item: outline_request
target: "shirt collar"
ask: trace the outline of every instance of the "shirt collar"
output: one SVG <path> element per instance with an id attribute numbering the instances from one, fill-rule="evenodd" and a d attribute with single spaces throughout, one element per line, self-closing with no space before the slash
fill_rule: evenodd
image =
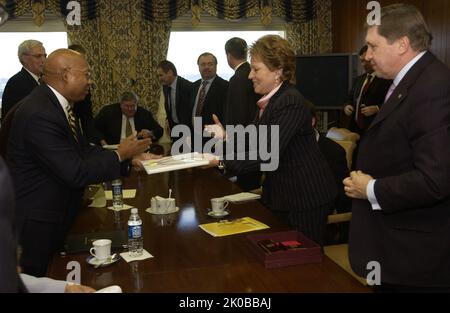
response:
<path id="1" fill-rule="evenodd" d="M 393 82 L 394 86 L 398 86 L 401 81 L 408 72 L 418 61 L 427 51 L 423 51 L 423 52 L 419 54 L 403 67 L 401 71 L 398 73 Z"/>
<path id="2" fill-rule="evenodd" d="M 237 65 L 234 69 L 234 71 L 237 71 L 239 67 L 247 62 L 248 61 L 245 61 Z"/>
<path id="3" fill-rule="evenodd" d="M 213 77 L 207 80 L 203 80 L 203 78 L 201 83 L 205 82 L 204 81 L 208 82 L 208 85 L 210 85 L 216 77 L 216 76 Z"/>
<path id="4" fill-rule="evenodd" d="M 36 75 L 30 71 L 25 67 L 23 67 L 36 81 L 39 85 L 39 76 Z"/>
<path id="5" fill-rule="evenodd" d="M 52 86 L 48 85 L 47 85 L 55 95 L 64 111 L 67 118 L 67 109 L 69 105 L 69 104 L 68 100 L 55 89 Z"/>
<path id="6" fill-rule="evenodd" d="M 170 86 L 169 87 L 173 88 L 171 89 L 176 89 L 178 76 L 176 76 L 174 80 Z"/>

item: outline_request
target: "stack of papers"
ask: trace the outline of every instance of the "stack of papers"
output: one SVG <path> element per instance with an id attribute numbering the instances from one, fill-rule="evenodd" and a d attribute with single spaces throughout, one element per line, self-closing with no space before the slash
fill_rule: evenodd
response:
<path id="1" fill-rule="evenodd" d="M 238 194 L 228 195 L 221 198 L 228 201 L 229 201 L 233 203 L 238 203 L 248 201 L 256 200 L 261 198 L 261 196 L 260 195 L 248 192 L 243 192 Z"/>
<path id="2" fill-rule="evenodd" d="M 269 226 L 249 217 L 245 217 L 231 220 L 223 220 L 214 223 L 204 224 L 199 225 L 199 227 L 209 234 L 215 237 L 220 237 L 253 231 L 270 228 Z"/>
<path id="3" fill-rule="evenodd" d="M 195 153 L 180 154 L 180 155 L 165 157 L 160 159 L 156 159 L 141 161 L 144 168 L 147 174 L 153 174 L 183 169 L 201 166 L 205 166 L 209 164 L 209 160 L 203 158 L 201 154 L 194 152 Z"/>

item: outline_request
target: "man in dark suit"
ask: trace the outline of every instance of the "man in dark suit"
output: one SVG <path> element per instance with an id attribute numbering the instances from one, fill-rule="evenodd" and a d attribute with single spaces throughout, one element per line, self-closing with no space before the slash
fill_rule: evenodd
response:
<path id="1" fill-rule="evenodd" d="M 8 81 L 5 87 L 2 98 L 2 120 L 4 119 L 8 111 L 17 103 L 28 95 L 35 87 L 39 85 L 38 79 L 42 73 L 43 67 L 46 57 L 46 53 L 42 43 L 36 40 L 26 40 L 19 45 L 18 52 L 19 60 L 23 66 L 20 72 L 11 77 Z"/>
<path id="2" fill-rule="evenodd" d="M 82 132 L 85 137 L 90 143 L 95 144 L 102 145 L 106 145 L 106 142 L 102 141 L 102 136 L 96 128 L 94 119 L 93 114 L 91 96 L 90 90 L 88 94 L 83 100 L 79 102 L 74 105 L 74 111 L 79 120 L 81 127 Z M 72 44 L 67 48 L 76 51 L 86 57 L 86 51 L 81 45 L 77 44 Z"/>
<path id="3" fill-rule="evenodd" d="M 102 139 L 108 144 L 118 144 L 136 130 L 138 137 L 149 138 L 153 141 L 157 141 L 163 134 L 163 129 L 155 120 L 150 112 L 142 107 L 138 106 L 138 98 L 136 94 L 132 92 L 124 92 L 121 96 L 120 103 L 108 105 L 102 108 L 95 118 L 95 123 L 96 127 L 103 137 Z"/>
<path id="4" fill-rule="evenodd" d="M 178 124 L 189 125 L 192 117 L 191 105 L 190 105 L 192 90 L 192 83 L 182 77 L 177 75 L 177 70 L 173 63 L 167 60 L 163 60 L 158 64 L 157 72 L 159 79 L 163 86 L 163 90 L 165 102 L 165 109 L 167 118 L 169 125 L 169 129 L 172 130 Z M 171 135 L 172 141 L 178 139 Z"/>
<path id="5" fill-rule="evenodd" d="M 316 138 L 321 152 L 325 158 L 333 173 L 335 178 L 336 185 L 338 192 L 335 199 L 334 205 L 331 209 L 330 215 L 335 211 L 339 213 L 348 212 L 350 211 L 351 201 L 345 194 L 343 182 L 344 179 L 349 176 L 349 170 L 347 164 L 346 154 L 344 149 L 336 142 L 320 134 L 317 130 L 317 111 L 313 103 L 308 100 L 305 100 L 305 104 L 310 111 L 312 118 L 312 125 L 314 129 Z"/>
<path id="6" fill-rule="evenodd" d="M 14 221 L 14 195 L 12 185 L 7 168 L 1 157 L 0 160 L 0 187 L 0 215 L 0 262 L 1 266 L 0 273 L 0 293 L 19 292 L 20 280 L 17 271 L 17 256 L 16 252 L 17 248 L 17 244 L 15 234 L 15 230 L 13 229 Z"/>
<path id="7" fill-rule="evenodd" d="M 344 113 L 351 118 L 349 126 L 350 130 L 361 135 L 368 127 L 380 109 L 390 85 L 392 81 L 380 78 L 376 76 L 370 62 L 365 59 L 367 50 L 367 45 L 360 50 L 359 54 L 361 63 L 366 72 L 362 75 L 359 76 L 354 80 L 352 89 L 349 95 L 349 99 L 344 108 Z"/>
<path id="8" fill-rule="evenodd" d="M 18 269 L 16 232 L 14 228 L 14 215 L 15 209 L 14 194 L 12 186 L 12 182 L 7 168 L 2 158 L 0 156 L 0 184 L 2 187 L 0 190 L 0 264 L 2 265 L 0 269 L 0 293 L 35 292 L 92 292 L 95 290 L 85 286 L 68 284 L 66 281 L 58 281 L 47 278 L 36 278 L 25 274 L 21 274 L 19 279 Z"/>
<path id="9" fill-rule="evenodd" d="M 220 118 L 218 119 L 223 119 L 225 110 L 228 86 L 228 82 L 217 75 L 217 59 L 212 53 L 205 52 L 199 56 L 197 62 L 199 69 L 202 78 L 193 83 L 193 91 L 191 99 L 191 117 L 202 117 L 202 123 L 201 127 L 194 128 L 192 133 L 194 137 L 203 138 L 203 144 L 208 139 L 201 136 L 205 125 L 214 123 L 212 116 L 214 114 Z M 199 150 L 200 146 L 196 147 L 194 145 L 194 150 Z"/>
<path id="10" fill-rule="evenodd" d="M 66 233 L 70 228 L 81 205 L 84 188 L 89 184 L 102 182 L 118 178 L 123 174 L 127 174 L 130 167 L 130 158 L 145 151 L 150 145 L 150 139 L 136 140 L 134 134 L 122 142 L 117 151 L 108 151 L 96 146 L 90 146 L 81 134 L 78 124 L 73 112 L 72 104 L 83 99 L 88 92 L 91 81 L 87 63 L 82 55 L 69 49 L 59 49 L 52 53 L 46 61 L 44 69 L 44 84 L 35 88 L 31 94 L 21 102 L 13 120 L 8 145 L 8 159 L 16 193 L 16 226 L 19 242 L 23 249 L 21 265 L 25 273 L 37 276 L 45 275 L 48 263 L 55 252 L 62 246 Z"/>
<path id="11" fill-rule="evenodd" d="M 349 255 L 352 268 L 358 274 L 381 282 L 380 291 L 450 291 L 450 209 L 450 79 L 450 70 L 428 50 L 431 45 L 432 37 L 420 11 L 412 5 L 398 4 L 381 8 L 381 26 L 369 26 L 366 38 L 369 48 L 366 57 L 373 65 L 377 75 L 393 81 L 385 103 L 362 139 L 359 158 L 356 166 L 358 171 L 345 180 L 346 192 L 353 200 L 349 247 Z"/>
<path id="12" fill-rule="evenodd" d="M 248 77 L 250 73 L 250 65 L 247 61 L 247 45 L 246 41 L 240 38 L 234 37 L 227 41 L 225 45 L 225 50 L 229 66 L 236 72 L 230 79 L 228 90 L 225 117 L 225 125 L 241 125 L 245 127 L 254 123 L 257 112 L 257 107 L 256 103 L 259 98 L 254 91 L 252 82 Z M 245 191 L 252 190 L 260 187 L 261 183 L 261 173 L 258 171 L 238 175 L 236 183 Z M 242 153 L 246 151 L 235 151 Z"/>

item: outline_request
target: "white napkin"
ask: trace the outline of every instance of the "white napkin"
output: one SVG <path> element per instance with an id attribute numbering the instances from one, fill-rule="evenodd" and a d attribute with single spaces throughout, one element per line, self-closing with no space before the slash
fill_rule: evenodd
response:
<path id="1" fill-rule="evenodd" d="M 120 209 L 116 209 L 112 206 L 107 208 L 114 211 L 130 210 L 129 209 L 133 208 L 133 207 L 126 204 L 123 204 L 122 208 Z"/>
<path id="2" fill-rule="evenodd" d="M 141 256 L 137 257 L 132 257 L 130 256 L 128 251 L 121 253 L 120 254 L 121 257 L 128 263 L 132 261 L 136 261 L 143 260 L 150 258 L 154 258 L 153 257 L 149 252 L 144 249 L 143 248 L 143 253 Z"/>
<path id="3" fill-rule="evenodd" d="M 136 189 L 124 189 L 123 192 L 123 199 L 126 199 L 135 198 L 136 194 Z M 112 191 L 110 190 L 106 190 L 105 192 L 106 200 L 112 200 Z"/>
<path id="4" fill-rule="evenodd" d="M 240 202 L 256 200 L 261 198 L 261 196 L 257 194 L 247 192 L 237 193 L 239 194 L 228 195 L 221 198 L 224 199 L 233 203 L 240 203 Z"/>

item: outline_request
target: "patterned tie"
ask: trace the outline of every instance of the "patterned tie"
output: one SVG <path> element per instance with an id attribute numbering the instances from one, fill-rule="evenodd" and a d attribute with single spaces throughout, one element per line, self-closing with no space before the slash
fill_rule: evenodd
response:
<path id="1" fill-rule="evenodd" d="M 363 97 L 367 92 L 369 88 L 374 76 L 370 74 L 368 74 L 362 88 L 359 99 L 358 100 L 358 108 L 356 116 L 356 122 L 358 126 L 360 129 L 364 129 L 366 125 L 365 121 L 365 117 L 363 113 L 361 111 L 363 107 L 361 107 L 361 100 Z"/>
<path id="2" fill-rule="evenodd" d="M 126 137 L 128 137 L 132 135 L 132 129 L 130 121 L 130 120 L 127 116 L 126 121 L 126 128 L 125 133 Z"/>
<path id="3" fill-rule="evenodd" d="M 74 136 L 75 140 L 78 141 L 77 131 L 76 124 L 76 119 L 71 106 L 67 106 L 67 113 L 69 125 L 73 136 Z"/>
<path id="4" fill-rule="evenodd" d="M 203 81 L 202 84 L 199 95 L 197 105 L 196 112 L 195 116 L 201 116 L 203 109 L 204 103 L 206 96 L 206 87 L 208 83 L 208 81 Z"/>

